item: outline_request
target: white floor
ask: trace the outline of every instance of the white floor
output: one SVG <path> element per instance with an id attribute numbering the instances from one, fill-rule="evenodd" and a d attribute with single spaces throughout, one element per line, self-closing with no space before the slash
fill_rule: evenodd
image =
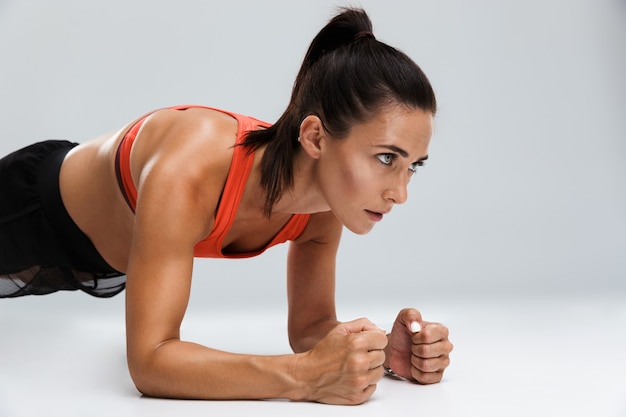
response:
<path id="1" fill-rule="evenodd" d="M 225 415 L 324 416 L 346 415 L 357 416 L 587 416 L 626 417 L 626 298 L 625 294 L 581 297 L 509 298 L 489 298 L 454 300 L 421 307 L 423 314 L 448 324 L 455 347 L 451 365 L 442 383 L 430 387 L 384 378 L 370 402 L 355 408 L 283 401 L 251 401 L 229 402 L 179 401 L 142 398 L 134 388 L 127 373 L 124 349 L 123 298 L 87 301 L 82 294 L 60 294 L 52 296 L 0 301 L 0 417 L 40 416 L 221 416 Z M 238 330 L 250 317 L 220 315 L 217 311 L 194 311 L 186 317 L 183 336 L 187 339 L 225 349 L 263 354 L 286 353 L 288 349 L 285 332 L 285 318 L 282 312 L 260 312 L 252 319 L 257 326 L 244 334 Z M 379 306 L 374 310 L 340 310 L 344 320 L 366 315 L 386 327 L 393 318 L 396 308 L 385 310 Z"/>

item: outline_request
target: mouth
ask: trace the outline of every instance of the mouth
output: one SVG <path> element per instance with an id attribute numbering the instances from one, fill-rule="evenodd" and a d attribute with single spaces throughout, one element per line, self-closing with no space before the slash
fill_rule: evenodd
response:
<path id="1" fill-rule="evenodd" d="M 383 213 L 379 212 L 369 211 L 371 210 L 365 210 L 366 213 L 370 219 L 371 220 L 375 222 L 380 222 L 383 218 Z"/>

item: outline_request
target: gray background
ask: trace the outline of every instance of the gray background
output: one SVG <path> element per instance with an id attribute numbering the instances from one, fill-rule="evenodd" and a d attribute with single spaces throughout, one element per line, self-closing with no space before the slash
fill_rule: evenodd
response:
<path id="1" fill-rule="evenodd" d="M 365 237 L 346 232 L 339 256 L 337 293 L 340 303 L 374 305 L 381 297 L 410 305 L 454 295 L 528 294 L 548 296 L 555 293 L 626 292 L 626 116 L 626 2 L 618 0 L 433 1 L 367 0 L 349 3 L 365 7 L 373 21 L 376 37 L 408 53 L 424 69 L 435 87 L 440 106 L 428 164 L 411 182 L 409 199 Z M 144 112 L 163 106 L 190 103 L 208 104 L 275 122 L 288 102 L 291 85 L 309 42 L 343 1 L 190 1 L 0 0 L 0 155 L 47 137 L 82 141 L 119 127 Z M 246 305 L 280 307 L 284 302 L 285 244 L 249 261 L 197 260 L 192 305 L 239 308 Z M 70 303 L 89 302 L 91 298 L 72 294 Z"/>

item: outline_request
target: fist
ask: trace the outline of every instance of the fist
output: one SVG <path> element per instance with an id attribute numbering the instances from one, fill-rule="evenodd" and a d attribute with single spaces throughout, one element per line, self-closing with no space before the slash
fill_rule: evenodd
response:
<path id="1" fill-rule="evenodd" d="M 448 328 L 442 324 L 423 321 L 420 312 L 415 309 L 409 308 L 401 310 L 393 325 L 392 330 L 388 337 L 388 344 L 386 350 L 385 367 L 390 368 L 398 376 L 424 384 L 430 384 L 440 382 L 443 376 L 444 371 L 450 363 L 449 355 L 453 348 L 453 344 L 448 340 Z"/>

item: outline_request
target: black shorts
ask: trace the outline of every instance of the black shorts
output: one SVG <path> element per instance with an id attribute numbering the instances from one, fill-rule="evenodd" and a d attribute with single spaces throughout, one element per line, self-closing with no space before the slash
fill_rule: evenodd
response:
<path id="1" fill-rule="evenodd" d="M 0 298 L 47 294 L 61 290 L 80 290 L 97 297 L 109 297 L 117 294 L 125 288 L 125 275 L 114 269 L 103 259 L 87 236 L 81 231 L 68 214 L 62 202 L 59 187 L 59 173 L 64 156 L 77 144 L 68 141 L 51 140 L 34 144 L 12 153 L 0 160 Z"/>

